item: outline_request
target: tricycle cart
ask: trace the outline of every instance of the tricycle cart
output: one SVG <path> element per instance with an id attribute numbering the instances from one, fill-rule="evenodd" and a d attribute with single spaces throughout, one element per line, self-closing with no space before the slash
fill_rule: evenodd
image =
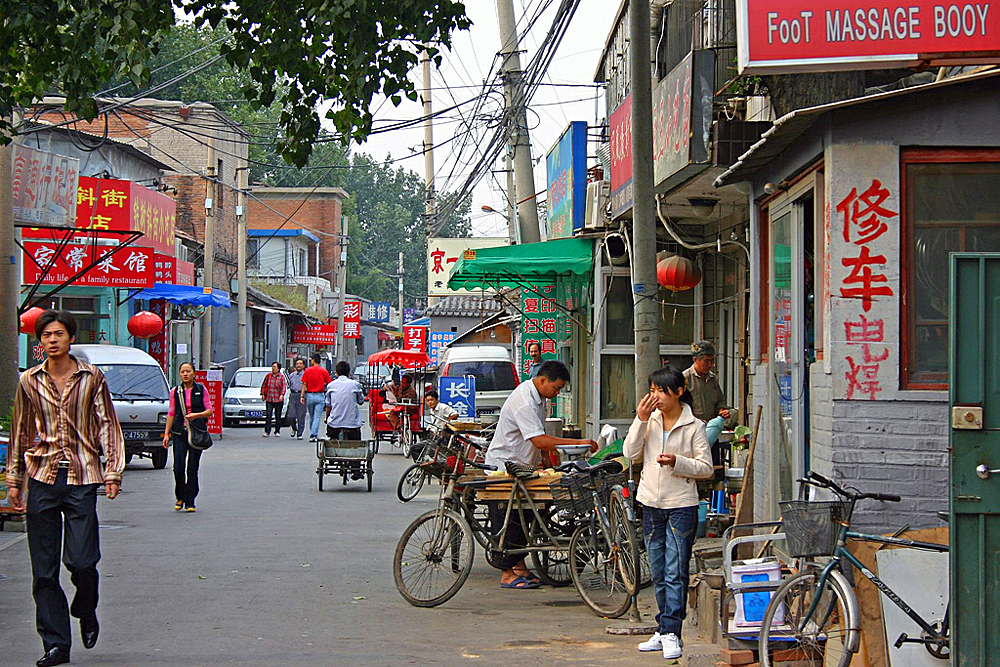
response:
<path id="1" fill-rule="evenodd" d="M 336 440 L 320 439 L 317 443 L 317 450 L 318 465 L 317 469 L 318 481 L 318 490 L 323 492 L 323 479 L 326 474 L 342 475 L 343 485 L 347 484 L 349 476 L 357 481 L 367 476 L 367 490 L 372 492 L 372 484 L 373 472 L 372 461 L 374 454 L 374 449 L 371 440 Z"/>
<path id="2" fill-rule="evenodd" d="M 370 423 L 374 440 L 374 451 L 378 454 L 380 442 L 387 441 L 402 448 L 404 455 L 409 456 L 413 447 L 422 431 L 422 419 L 424 382 L 420 379 L 426 375 L 426 368 L 429 362 L 428 355 L 418 350 L 387 349 L 373 354 L 368 358 L 369 377 L 368 382 L 369 389 Z M 396 366 L 415 378 L 413 385 L 418 397 L 411 401 L 396 402 L 387 398 L 387 390 L 383 385 L 383 378 L 379 369 L 386 366 Z M 393 428 L 388 416 L 392 412 L 409 415 L 409 419 L 400 419 L 397 427 Z"/>

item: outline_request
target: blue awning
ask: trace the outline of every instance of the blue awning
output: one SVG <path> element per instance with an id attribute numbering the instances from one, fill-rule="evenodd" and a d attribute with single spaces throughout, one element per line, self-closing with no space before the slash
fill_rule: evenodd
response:
<path id="1" fill-rule="evenodd" d="M 230 298 L 228 292 L 214 288 L 210 290 L 200 286 L 192 286 L 155 283 L 153 288 L 141 290 L 130 298 L 143 300 L 162 299 L 174 303 L 184 305 L 194 305 L 224 307 L 230 307 Z"/>

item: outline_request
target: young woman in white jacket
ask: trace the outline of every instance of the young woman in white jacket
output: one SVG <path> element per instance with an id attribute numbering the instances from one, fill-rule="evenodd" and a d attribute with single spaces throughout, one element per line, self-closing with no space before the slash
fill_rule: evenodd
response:
<path id="1" fill-rule="evenodd" d="M 643 468 L 636 499 L 643 505 L 643 532 L 658 608 L 658 632 L 650 639 L 638 645 L 640 651 L 662 650 L 664 658 L 675 659 L 681 656 L 681 631 L 685 616 L 691 552 L 697 523 L 698 494 L 696 480 L 710 478 L 713 474 L 712 460 L 704 423 L 694 416 L 682 372 L 668 364 L 650 375 L 650 392 L 638 403 L 636 417 L 624 441 L 624 455 L 632 460 L 643 458 Z"/>

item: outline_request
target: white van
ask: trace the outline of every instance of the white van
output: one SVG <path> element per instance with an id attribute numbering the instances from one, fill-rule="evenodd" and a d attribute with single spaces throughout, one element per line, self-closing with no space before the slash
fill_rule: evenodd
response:
<path id="1" fill-rule="evenodd" d="M 439 364 L 438 377 L 455 377 L 474 376 L 476 380 L 476 415 L 498 414 L 506 399 L 519 384 L 516 367 L 507 348 L 500 345 L 460 345 L 455 347 L 446 347 L 441 353 Z"/>
<path id="2" fill-rule="evenodd" d="M 169 388 L 164 372 L 156 360 L 140 349 L 122 346 L 86 344 L 72 346 L 71 353 L 80 360 L 98 367 L 106 378 L 116 412 L 125 440 L 125 460 L 127 464 L 135 456 L 150 458 L 155 469 L 166 467 L 168 450 L 161 445 L 169 406 Z"/>

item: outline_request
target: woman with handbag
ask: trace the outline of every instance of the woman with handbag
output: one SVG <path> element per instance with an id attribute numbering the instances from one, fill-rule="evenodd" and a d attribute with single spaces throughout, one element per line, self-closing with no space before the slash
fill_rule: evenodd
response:
<path id="1" fill-rule="evenodd" d="M 206 418 L 212 414 L 213 408 L 210 397 L 204 386 L 194 381 L 195 369 L 191 362 L 183 362 L 178 370 L 183 383 L 172 390 L 163 441 L 164 448 L 168 448 L 173 442 L 173 451 L 176 501 L 174 511 L 196 512 L 195 499 L 199 491 L 198 474 L 201 452 L 212 445 Z"/>

